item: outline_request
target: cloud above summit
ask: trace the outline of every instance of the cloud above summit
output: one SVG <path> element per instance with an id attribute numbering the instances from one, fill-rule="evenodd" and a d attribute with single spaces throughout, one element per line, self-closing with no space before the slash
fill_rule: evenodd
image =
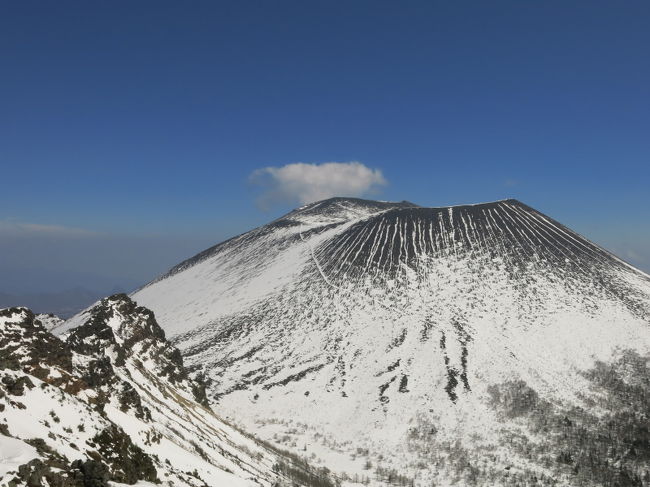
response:
<path id="1" fill-rule="evenodd" d="M 348 162 L 328 162 L 319 164 L 298 162 L 277 167 L 271 166 L 258 169 L 251 174 L 250 181 L 263 189 L 257 203 L 263 208 L 268 208 L 274 204 L 289 203 L 297 203 L 304 204 L 336 196 L 358 197 L 376 192 L 380 187 L 386 185 L 387 181 L 379 169 L 372 169 L 357 161 Z"/>

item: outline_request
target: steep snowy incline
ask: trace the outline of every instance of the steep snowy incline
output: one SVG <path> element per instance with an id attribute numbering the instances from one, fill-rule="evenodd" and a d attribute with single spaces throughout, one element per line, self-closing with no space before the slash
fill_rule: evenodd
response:
<path id="1" fill-rule="evenodd" d="M 152 283 L 133 294 L 156 305 L 156 315 L 165 321 L 164 329 L 170 337 L 182 332 L 193 326 L 197 316 L 201 316 L 200 322 L 207 323 L 226 313 L 239 311 L 282 289 L 296 280 L 301 270 L 312 258 L 309 247 L 304 241 L 317 239 L 322 232 L 345 228 L 354 221 L 391 208 L 416 206 L 407 202 L 396 203 L 370 202 L 355 199 L 333 198 L 333 199 L 307 205 L 266 225 L 217 245 L 178 265 Z M 77 315 L 54 331 L 61 333 L 69 328 L 80 324 L 81 315 Z"/>
<path id="2" fill-rule="evenodd" d="M 502 416 L 514 397 L 524 403 L 550 404 L 562 411 L 589 407 L 606 393 L 597 392 L 591 371 L 600 364 L 618 364 L 619 357 L 645 357 L 650 349 L 650 278 L 559 223 L 516 200 L 443 208 L 424 208 L 408 203 L 389 203 L 337 198 L 304 206 L 271 223 L 209 249 L 136 292 L 134 298 L 151 308 L 192 371 L 204 373 L 211 403 L 264 438 L 320 458 L 338 472 L 363 477 L 371 469 L 409 476 L 419 484 L 465 482 L 475 473 L 489 485 L 515 485 L 520 477 L 558 478 L 561 472 L 538 458 L 531 459 L 512 442 L 513 435 L 523 435 L 537 446 L 548 440 L 524 428 L 534 419 L 528 407 L 526 415 Z M 476 471 L 455 461 L 460 454 Z M 552 445 L 546 450 L 561 455 Z M 601 407 L 610 412 L 612 402 Z"/>

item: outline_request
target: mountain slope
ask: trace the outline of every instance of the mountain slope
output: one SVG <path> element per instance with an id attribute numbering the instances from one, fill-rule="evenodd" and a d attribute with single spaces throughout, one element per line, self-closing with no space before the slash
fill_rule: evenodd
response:
<path id="1" fill-rule="evenodd" d="M 562 414 L 592 432 L 599 432 L 599 419 L 571 413 L 618 394 L 600 380 L 601 370 L 612 370 L 622 390 L 634 382 L 623 364 L 628 356 L 640 371 L 650 348 L 650 278 L 552 219 L 515 200 L 445 208 L 424 208 L 408 203 L 389 203 L 337 198 L 304 206 L 269 224 L 220 244 L 185 262 L 135 293 L 133 297 L 155 311 L 160 323 L 194 372 L 202 371 L 209 385 L 208 400 L 258 435 L 315 456 L 340 473 L 384 479 L 401 474 L 422 485 L 457 482 L 487 485 L 515 485 L 523 478 L 542 478 L 550 485 L 570 485 L 577 473 L 559 461 L 560 443 L 547 444 L 547 453 L 531 454 L 555 436 L 540 433 L 536 410 L 544 410 L 543 420 L 555 426 L 555 417 Z M 613 399 L 600 406 L 602 415 L 613 412 Z M 630 475 L 641 475 L 636 463 L 630 462 Z"/>
<path id="2" fill-rule="evenodd" d="M 178 350 L 171 346 L 149 310 L 138 306 L 125 295 L 116 295 L 103 300 L 86 313 L 85 323 L 67 332 L 63 340 L 50 334 L 27 308 L 11 308 L 0 311 L 0 464 L 0 485 L 108 486 L 110 481 L 127 484 L 185 486 L 238 486 L 281 485 L 296 468 L 285 467 L 287 475 L 280 474 L 278 465 L 293 465 L 291 460 L 230 426 L 208 409 L 203 385 L 189 378 Z M 311 476 L 321 478 L 321 474 L 300 465 Z M 323 485 L 332 485 L 324 476 Z"/>

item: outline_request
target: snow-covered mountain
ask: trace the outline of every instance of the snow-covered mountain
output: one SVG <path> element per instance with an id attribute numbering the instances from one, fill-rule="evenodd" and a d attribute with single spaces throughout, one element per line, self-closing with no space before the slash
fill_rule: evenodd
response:
<path id="1" fill-rule="evenodd" d="M 177 266 L 133 295 L 136 301 L 151 309 L 191 370 L 206 377 L 209 402 L 234 421 L 263 438 L 312 457 L 345 476 L 424 485 L 607 485 L 603 479 L 643 478 L 650 452 L 648 433 L 628 432 L 648 420 L 637 417 L 648 402 L 647 356 L 650 349 L 650 278 L 552 219 L 516 200 L 443 208 L 424 208 L 407 202 L 392 203 L 336 198 L 303 206 L 277 220 L 211 248 Z M 77 316 L 58 330 L 80 324 Z M 612 427 L 628 431 L 612 437 Z"/>
<path id="2" fill-rule="evenodd" d="M 267 486 L 288 485 L 289 479 L 298 478 L 298 485 L 335 485 L 324 473 L 313 469 L 304 462 L 264 444 L 220 419 L 207 405 L 204 385 L 189 378 L 179 351 L 167 342 L 151 311 L 137 305 L 125 295 L 115 295 L 103 300 L 85 313 L 83 323 L 59 338 L 52 335 L 32 312 L 25 308 L 0 309 L 0 486 L 101 487 L 124 485 L 213 486 Z"/>
<path id="3" fill-rule="evenodd" d="M 59 327 L 63 325 L 65 321 L 64 319 L 54 314 L 50 313 L 44 314 L 46 313 L 38 313 L 35 317 L 41 324 L 45 329 L 49 331 Z"/>

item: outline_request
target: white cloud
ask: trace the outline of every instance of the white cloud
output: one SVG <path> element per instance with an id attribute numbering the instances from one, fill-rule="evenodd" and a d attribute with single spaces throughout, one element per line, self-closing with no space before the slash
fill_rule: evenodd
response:
<path id="1" fill-rule="evenodd" d="M 320 164 L 298 163 L 293 163 L 278 167 L 267 167 L 258 169 L 251 174 L 250 179 L 253 183 L 262 187 L 263 191 L 258 200 L 259 205 L 266 208 L 277 203 L 297 203 L 304 204 L 336 196 L 345 196 L 356 197 L 375 192 L 379 187 L 386 185 L 387 181 L 379 169 L 372 169 L 359 162 L 328 162 Z"/>
<path id="2" fill-rule="evenodd" d="M 89 237 L 98 235 L 97 233 L 84 229 L 58 225 L 38 224 L 32 223 L 19 222 L 8 220 L 0 220 L 0 236 L 17 237 L 34 237 L 38 236 L 45 237 L 62 237 L 66 238 L 81 237 Z"/>

